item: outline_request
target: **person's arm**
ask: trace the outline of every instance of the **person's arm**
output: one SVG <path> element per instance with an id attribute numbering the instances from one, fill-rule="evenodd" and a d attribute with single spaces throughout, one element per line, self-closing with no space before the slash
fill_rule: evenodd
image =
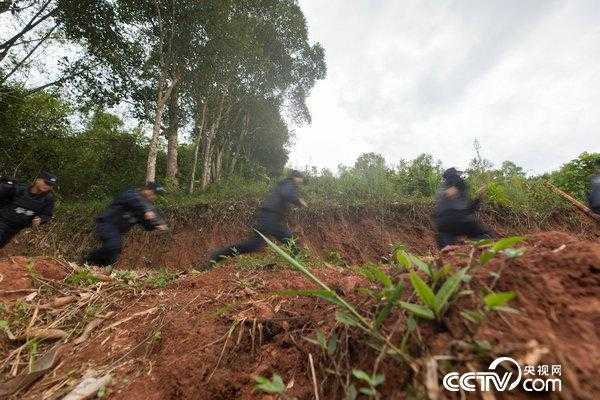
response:
<path id="1" fill-rule="evenodd" d="M 158 230 L 167 230 L 167 226 L 152 204 L 146 200 L 137 192 L 132 192 L 127 199 L 128 206 L 135 215 L 137 215 L 143 228 L 149 231 L 157 229 Z"/>
<path id="2" fill-rule="evenodd" d="M 9 200 L 13 200 L 11 199 L 15 196 L 16 190 L 16 182 L 8 180 L 4 180 L 6 181 L 0 183 L 0 200 L 4 201 Z"/>
<path id="3" fill-rule="evenodd" d="M 288 183 L 283 187 L 282 194 L 286 202 L 296 205 L 298 207 L 306 207 L 307 205 L 305 201 L 301 198 L 299 196 L 298 190 L 296 186 L 291 183 Z"/>
<path id="4" fill-rule="evenodd" d="M 53 215 L 55 204 L 54 198 L 50 195 L 47 199 L 45 203 L 44 208 L 33 218 L 32 223 L 33 226 L 36 226 L 40 224 L 44 224 L 48 223 L 51 219 Z"/>

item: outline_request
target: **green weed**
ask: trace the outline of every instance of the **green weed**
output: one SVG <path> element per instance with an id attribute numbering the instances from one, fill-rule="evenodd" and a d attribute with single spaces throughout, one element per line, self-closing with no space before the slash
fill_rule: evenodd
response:
<path id="1" fill-rule="evenodd" d="M 384 374 L 375 374 L 371 375 L 359 369 L 353 369 L 352 372 L 353 376 L 364 383 L 366 383 L 368 386 L 360 388 L 359 392 L 368 396 L 371 398 L 379 399 L 380 396 L 376 388 L 385 382 L 385 378 Z"/>
<path id="2" fill-rule="evenodd" d="M 286 395 L 287 387 L 284 382 L 280 375 L 274 373 L 271 379 L 261 376 L 255 376 L 255 388 L 260 391 L 271 394 L 276 394 L 280 397 L 285 400 L 296 400 L 296 398 Z"/>
<path id="3" fill-rule="evenodd" d="M 156 272 L 152 274 L 146 278 L 146 283 L 150 286 L 154 288 L 163 288 L 175 281 L 178 275 L 175 273 L 165 268 L 161 268 Z"/>
<path id="4" fill-rule="evenodd" d="M 99 278 L 92 273 L 90 269 L 86 268 L 82 268 L 76 271 L 75 271 L 69 275 L 64 279 L 65 283 L 72 286 L 89 286 L 93 285 L 98 282 L 99 282 Z"/>

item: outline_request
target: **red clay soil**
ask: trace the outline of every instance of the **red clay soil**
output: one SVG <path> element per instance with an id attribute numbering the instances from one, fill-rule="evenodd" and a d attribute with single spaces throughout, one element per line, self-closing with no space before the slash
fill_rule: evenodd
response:
<path id="1" fill-rule="evenodd" d="M 116 321 L 141 311 L 159 307 L 154 313 L 132 319 L 113 329 L 101 330 L 89 340 L 78 347 L 68 343 L 63 347 L 61 363 L 53 372 L 34 385 L 21 399 L 36 399 L 62 375 L 80 376 L 86 368 L 101 369 L 110 366 L 115 380 L 109 391 L 108 399 L 273 399 L 254 390 L 253 376 L 279 374 L 290 387 L 288 393 L 302 400 L 314 398 L 308 355 L 313 354 L 322 399 L 338 399 L 344 397 L 335 381 L 327 376 L 325 369 L 332 366 L 318 348 L 302 338 L 314 337 L 317 328 L 326 333 L 345 331 L 336 323 L 334 307 L 319 299 L 300 297 L 281 297 L 277 292 L 286 289 L 315 287 L 298 273 L 280 265 L 262 268 L 245 269 L 231 262 L 206 273 L 186 277 L 165 289 L 148 291 L 122 299 L 125 308 L 112 318 Z M 495 278 L 490 272 L 500 276 L 493 290 L 515 291 L 519 297 L 511 304 L 520 314 L 491 315 L 472 338 L 489 341 L 493 347 L 492 353 L 471 361 L 473 367 L 486 369 L 491 359 L 499 355 L 521 358 L 530 353 L 532 339 L 548 350 L 540 362 L 544 364 L 562 364 L 563 391 L 558 395 L 539 395 L 534 398 L 600 399 L 600 332 L 600 244 L 578 240 L 573 236 L 556 232 L 549 232 L 529 236 L 524 256 L 514 260 L 501 256 L 474 272 L 471 287 L 477 294 L 484 286 L 491 287 Z M 413 350 L 416 358 L 432 355 L 460 355 L 455 343 L 469 340 L 469 327 L 459 314 L 459 310 L 476 306 L 467 296 L 451 305 L 444 330 L 426 323 L 419 324 L 420 334 L 430 353 L 417 345 Z M 370 302 L 359 289 L 371 285 L 349 269 L 330 266 L 313 270 L 324 281 L 367 314 L 371 313 Z M 405 365 L 386 357 L 378 369 L 387 376 L 381 391 L 383 399 L 407 399 L 408 384 L 422 391 L 422 373 L 413 376 Z M 351 330 L 348 338 L 350 367 L 371 371 L 378 354 L 366 345 L 362 334 Z M 462 266 L 468 262 L 468 246 L 443 255 L 444 260 Z M 404 321 L 404 313 L 397 311 L 388 318 L 387 330 L 397 321 Z M 497 393 L 496 398 L 529 398 L 525 391 L 508 394 Z M 443 368 L 466 370 L 466 365 L 458 363 Z M 441 398 L 454 398 L 442 389 Z M 400 335 L 395 334 L 392 341 L 398 343 Z"/>
<path id="2" fill-rule="evenodd" d="M 63 280 L 68 273 L 67 269 L 59 262 L 55 260 L 35 257 L 11 257 L 9 258 L 0 260 L 0 299 L 5 299 L 17 297 L 31 288 L 33 284 L 30 271 L 34 271 L 42 278 L 50 280 Z"/>
<path id="3" fill-rule="evenodd" d="M 363 263 L 369 260 L 376 261 L 389 254 L 391 245 L 402 243 L 406 245 L 413 251 L 422 254 L 435 250 L 434 233 L 429 225 L 424 226 L 409 222 L 405 223 L 386 219 L 368 213 L 351 217 L 341 212 L 319 216 L 319 223 L 306 224 L 301 222 L 296 218 L 291 218 L 291 228 L 297 235 L 301 244 L 313 254 L 325 255 L 332 250 L 339 252 L 349 264 Z M 224 218 L 206 225 L 200 224 L 192 227 L 180 225 L 167 235 L 161 236 L 157 234 L 143 235 L 130 235 L 119 263 L 122 267 L 141 266 L 165 266 L 173 269 L 184 270 L 194 265 L 206 263 L 211 252 L 220 247 L 244 240 L 250 231 L 246 221 L 234 221 Z"/>

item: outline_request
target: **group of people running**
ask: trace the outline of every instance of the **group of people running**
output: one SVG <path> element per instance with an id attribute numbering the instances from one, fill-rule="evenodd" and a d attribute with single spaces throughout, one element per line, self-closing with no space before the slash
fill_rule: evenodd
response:
<path id="1" fill-rule="evenodd" d="M 105 211 L 96 218 L 96 235 L 102 245 L 88 254 L 83 261 L 89 265 L 108 267 L 116 263 L 122 250 L 124 236 L 133 226 L 140 225 L 146 230 L 167 231 L 168 227 L 154 205 L 157 196 L 166 191 L 159 183 L 150 182 L 139 188 L 129 188 L 116 196 Z M 201 267 L 209 267 L 230 256 L 257 251 L 266 245 L 258 232 L 276 239 L 280 242 L 291 244 L 292 251 L 299 251 L 286 221 L 286 216 L 291 207 L 307 207 L 307 203 L 300 197 L 299 190 L 306 179 L 302 173 L 294 170 L 274 187 L 264 199 L 255 214 L 249 235 L 245 240 L 216 250 L 210 256 L 209 263 Z M 443 181 L 437 193 L 434 211 L 432 215 L 437 232 L 437 245 L 439 249 L 459 243 L 461 238 L 476 239 L 492 238 L 494 233 L 480 222 L 476 214 L 481 202 L 480 196 L 470 198 L 468 185 L 461 172 L 454 168 L 450 168 L 443 172 Z M 47 223 L 51 220 L 54 210 L 53 189 L 57 183 L 57 176 L 44 171 L 29 185 L 24 185 L 10 179 L 0 179 L 0 248 L 4 247 L 18 232 L 26 228 Z M 600 215 L 600 174 L 591 177 L 591 189 L 588 199 L 590 209 Z"/>

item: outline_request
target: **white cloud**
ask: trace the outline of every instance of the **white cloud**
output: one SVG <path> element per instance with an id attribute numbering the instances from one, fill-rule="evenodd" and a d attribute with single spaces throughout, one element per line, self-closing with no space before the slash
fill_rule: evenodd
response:
<path id="1" fill-rule="evenodd" d="M 472 144 L 476 137 L 482 143 L 484 155 L 497 164 L 509 158 L 534 173 L 549 170 L 585 151 L 600 151 L 600 115 L 597 111 L 600 100 L 600 76 L 595 61 L 600 57 L 600 3 L 593 1 L 550 2 L 532 1 L 440 2 L 406 1 L 398 2 L 329 0 L 302 0 L 301 5 L 307 17 L 312 40 L 321 42 L 325 46 L 329 76 L 315 88 L 308 103 L 314 117 L 312 126 L 299 128 L 290 163 L 295 166 L 312 165 L 334 168 L 340 163 L 351 164 L 360 153 L 374 151 L 382 153 L 392 163 L 428 152 L 448 165 L 466 166 L 473 153 Z"/>

